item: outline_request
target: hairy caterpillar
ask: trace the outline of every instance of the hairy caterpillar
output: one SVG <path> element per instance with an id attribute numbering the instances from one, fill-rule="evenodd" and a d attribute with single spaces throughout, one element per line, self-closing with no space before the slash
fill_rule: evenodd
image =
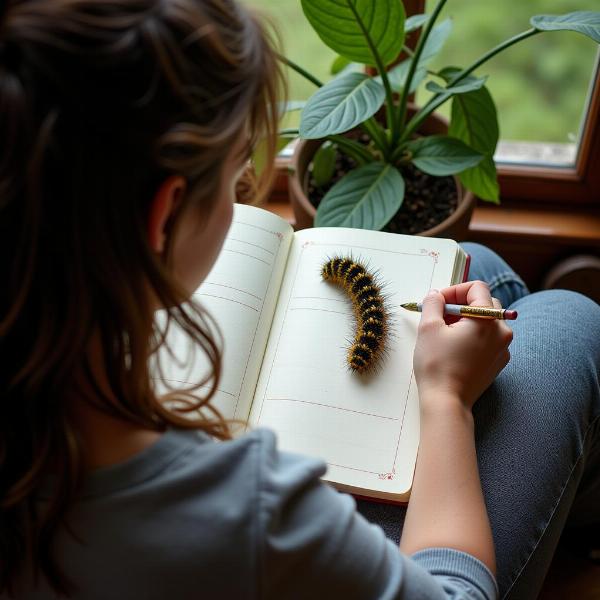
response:
<path id="1" fill-rule="evenodd" d="M 342 286 L 351 298 L 356 318 L 356 330 L 354 339 L 348 350 L 347 362 L 351 371 L 359 373 L 367 373 L 374 369 L 385 350 L 385 344 L 388 333 L 388 314 L 378 278 L 374 273 L 370 273 L 366 266 L 350 257 L 334 256 L 324 263 L 321 269 L 321 275 L 323 279 Z"/>

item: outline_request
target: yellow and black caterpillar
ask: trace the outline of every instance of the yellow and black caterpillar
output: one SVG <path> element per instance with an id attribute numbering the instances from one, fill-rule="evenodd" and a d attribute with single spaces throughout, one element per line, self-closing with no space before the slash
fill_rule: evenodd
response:
<path id="1" fill-rule="evenodd" d="M 359 373 L 367 373 L 373 370 L 384 352 L 388 331 L 388 316 L 384 298 L 381 292 L 381 286 L 376 275 L 369 272 L 365 266 L 351 257 L 333 256 L 321 267 L 321 276 L 325 280 L 341 286 L 346 290 L 352 301 L 356 319 L 356 331 L 354 339 L 348 350 L 347 361 L 351 371 Z"/>

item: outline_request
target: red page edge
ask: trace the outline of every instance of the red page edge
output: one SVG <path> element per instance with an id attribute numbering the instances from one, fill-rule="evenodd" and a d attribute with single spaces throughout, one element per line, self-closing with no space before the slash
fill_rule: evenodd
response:
<path id="1" fill-rule="evenodd" d="M 470 254 L 466 254 L 466 258 L 465 269 L 462 282 L 466 282 L 468 279 L 471 262 L 471 256 Z"/>

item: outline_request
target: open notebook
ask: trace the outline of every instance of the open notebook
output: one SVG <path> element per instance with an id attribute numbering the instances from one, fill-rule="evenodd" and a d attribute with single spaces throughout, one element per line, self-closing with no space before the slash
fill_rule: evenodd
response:
<path id="1" fill-rule="evenodd" d="M 281 449 L 323 458 L 329 467 L 324 478 L 340 489 L 354 494 L 405 503 L 410 493 L 419 439 L 419 418 L 417 390 L 412 371 L 412 357 L 419 315 L 400 308 L 400 303 L 421 300 L 430 288 L 442 288 L 465 279 L 469 259 L 455 241 L 345 228 L 313 228 L 295 232 L 286 221 L 261 208 L 236 203 L 233 222 L 217 262 L 194 296 L 215 317 L 224 337 L 223 371 L 220 387 L 213 401 L 226 417 L 246 420 L 250 427 L 263 426 L 275 429 Z M 354 337 L 354 312 L 346 291 L 321 279 L 320 266 L 334 254 L 351 254 L 379 272 L 391 312 L 391 332 L 388 351 L 379 373 L 359 376 L 348 369 L 346 361 L 347 341 Z M 172 382 L 199 382 L 208 365 L 200 350 L 193 356 L 178 329 L 170 328 L 169 339 L 178 361 L 161 354 L 164 377 Z"/>

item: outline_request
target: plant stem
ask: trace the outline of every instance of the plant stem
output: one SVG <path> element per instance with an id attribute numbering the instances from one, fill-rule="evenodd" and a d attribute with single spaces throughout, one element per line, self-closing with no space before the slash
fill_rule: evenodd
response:
<path id="1" fill-rule="evenodd" d="M 286 57 L 282 55 L 278 54 L 277 57 L 285 64 L 294 70 L 308 80 L 318 87 L 321 87 L 325 84 L 318 79 L 297 64 Z"/>
<path id="2" fill-rule="evenodd" d="M 362 127 L 371 138 L 385 157 L 387 158 L 390 150 L 386 136 L 386 135 L 373 116 L 361 124 Z"/>
<path id="3" fill-rule="evenodd" d="M 284 130 L 280 130 L 278 133 L 279 136 L 292 135 L 299 135 L 299 130 L 297 129 L 282 129 Z"/>
<path id="4" fill-rule="evenodd" d="M 541 32 L 541 30 L 531 29 L 514 36 L 490 50 L 471 65 L 459 73 L 447 83 L 447 87 L 450 87 L 463 79 L 488 60 L 503 50 L 529 37 Z M 426 104 L 413 118 L 407 126 L 402 136 L 400 141 L 406 141 L 411 133 L 416 130 L 425 119 L 430 114 L 452 96 L 440 92 L 431 98 Z"/>
<path id="5" fill-rule="evenodd" d="M 420 36 L 413 56 L 412 57 L 410 66 L 402 93 L 399 106 L 398 122 L 400 129 L 404 126 L 406 115 L 408 99 L 412 82 L 418 63 L 431 30 L 444 5 L 447 0 L 439 0 L 435 8 L 427 22 L 425 27 Z M 393 138 L 392 147 L 398 141 Z M 405 139 L 404 133 L 400 139 Z"/>
<path id="6" fill-rule="evenodd" d="M 394 164 L 399 160 L 403 153 L 405 148 L 404 144 L 400 143 L 394 150 L 389 160 L 390 164 Z"/>
<path id="7" fill-rule="evenodd" d="M 397 124 L 394 118 L 393 101 L 393 93 L 384 65 L 378 52 L 373 43 L 369 34 L 356 10 L 354 3 L 347 0 L 347 4 L 352 11 L 356 20 L 364 35 L 374 59 L 385 89 L 386 99 L 386 110 L 387 126 L 391 128 L 393 140 L 398 135 L 397 130 Z M 389 145 L 386 139 L 384 152 L 387 154 Z"/>
<path id="8" fill-rule="evenodd" d="M 330 135 L 325 138 L 336 144 L 350 156 L 359 162 L 364 163 L 373 162 L 374 158 L 368 150 L 364 146 L 341 135 Z"/>

